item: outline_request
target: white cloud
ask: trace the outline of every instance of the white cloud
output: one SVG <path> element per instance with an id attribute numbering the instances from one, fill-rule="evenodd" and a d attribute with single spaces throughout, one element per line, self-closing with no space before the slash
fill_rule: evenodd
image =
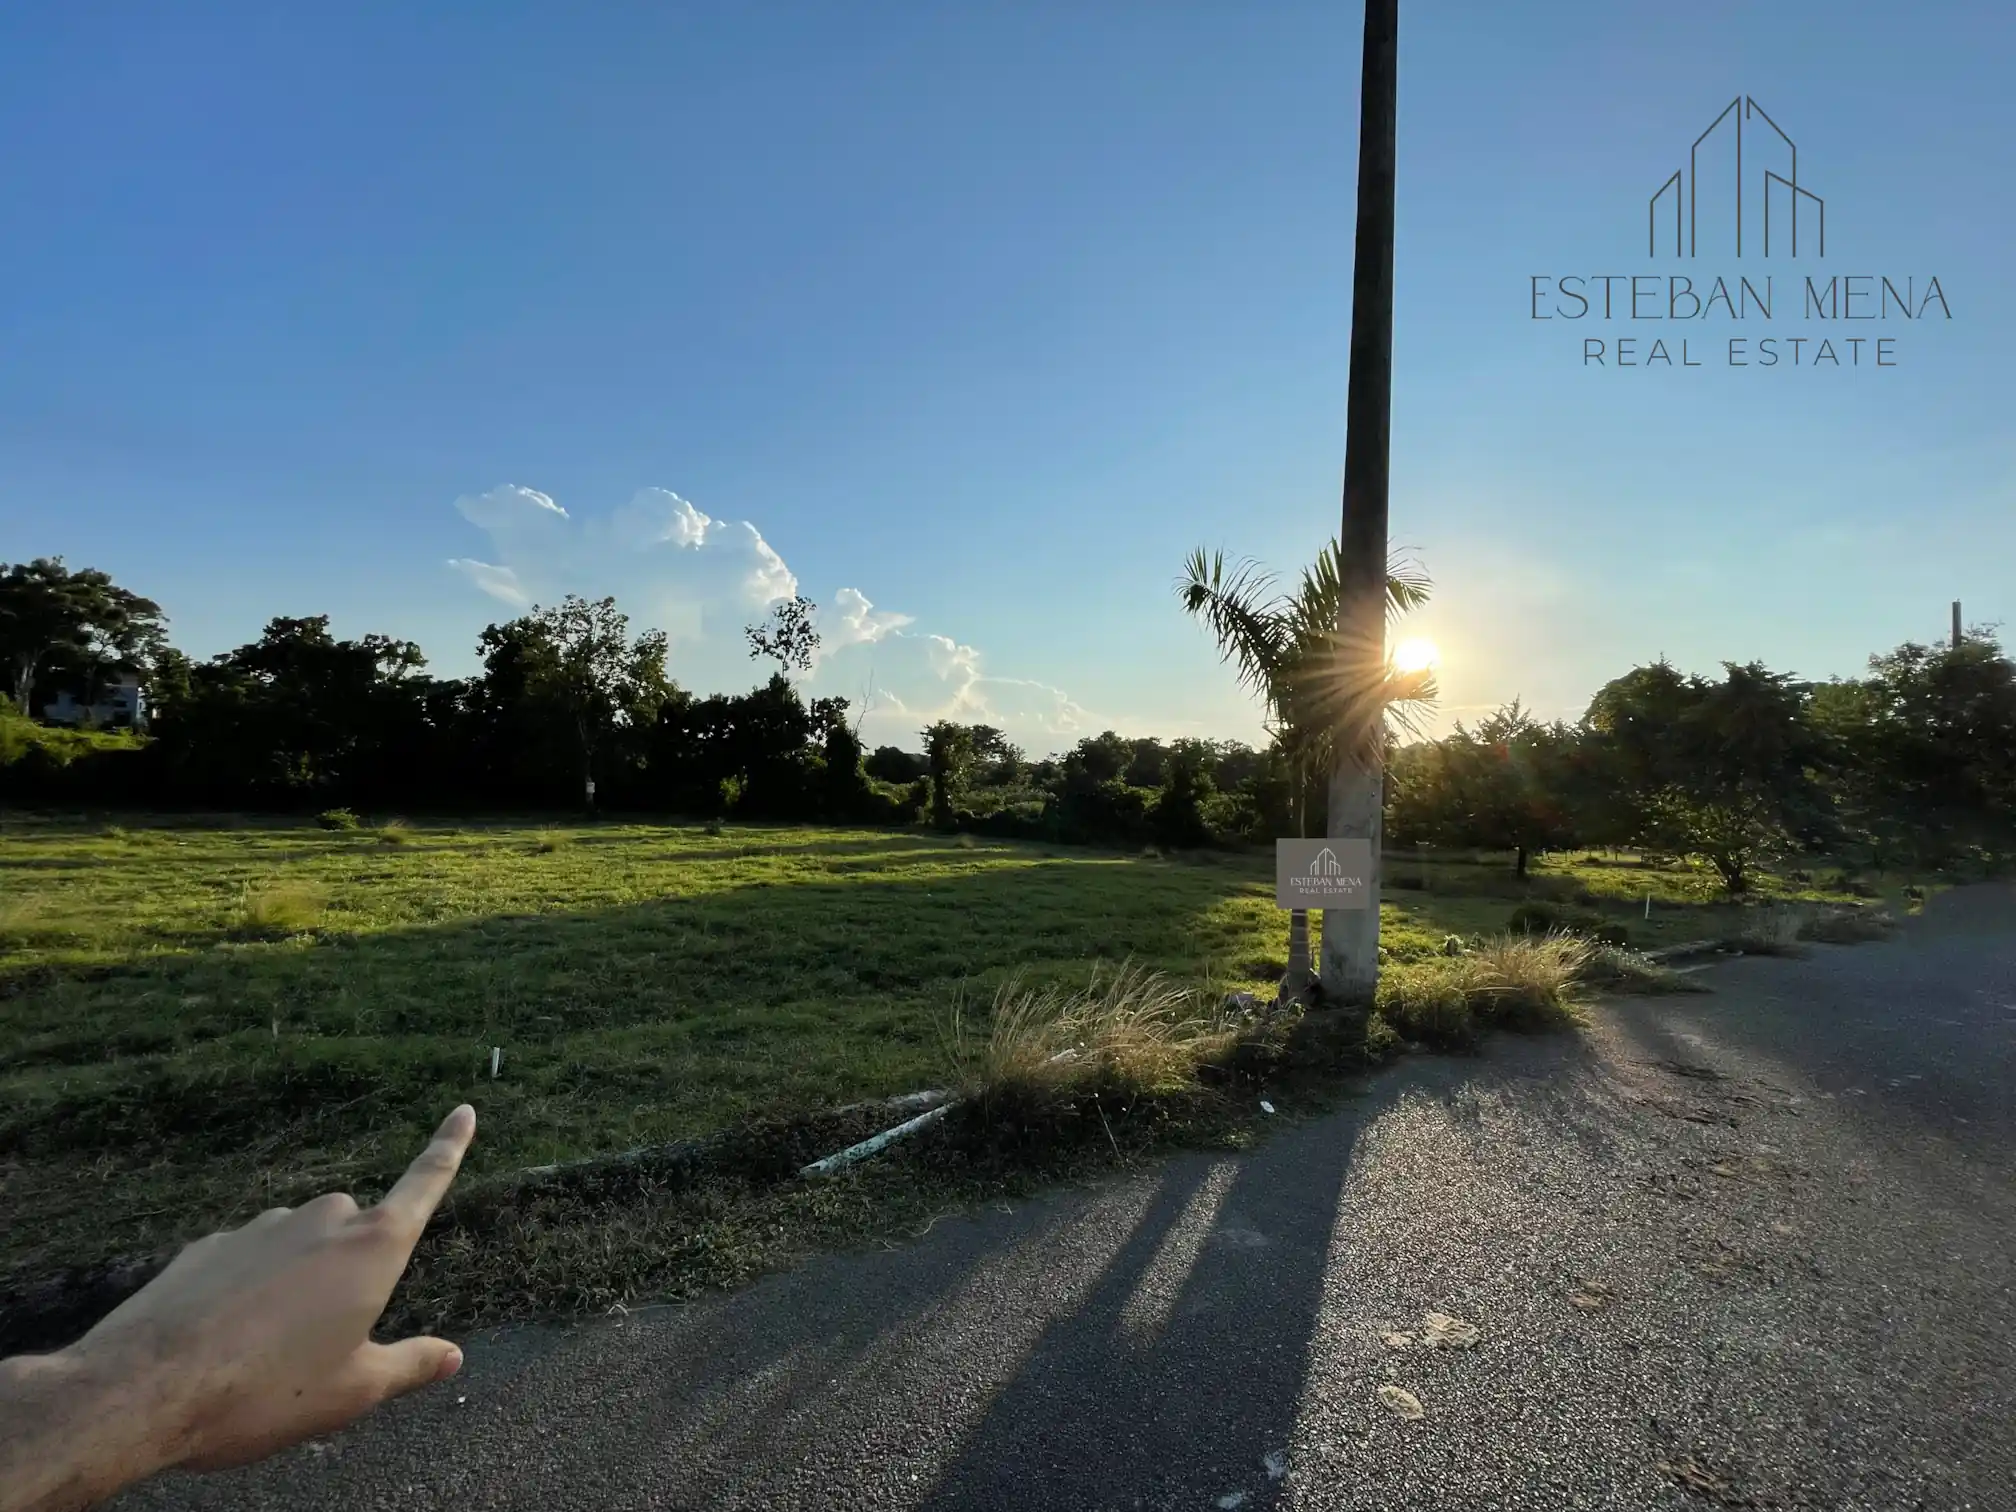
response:
<path id="1" fill-rule="evenodd" d="M 752 662 L 742 629 L 800 591 L 800 580 L 751 522 L 716 519 L 669 490 L 647 487 L 605 517 L 580 519 L 538 490 L 510 485 L 456 500 L 457 512 L 490 537 L 493 561 L 457 558 L 449 564 L 487 594 L 519 611 L 573 594 L 614 597 L 636 629 L 663 628 L 671 642 L 669 669 L 680 684 L 701 692 L 741 690 L 767 676 L 770 664 Z M 799 681 L 809 695 L 845 696 L 858 712 L 866 701 L 864 739 L 915 748 L 919 729 L 939 718 L 994 724 L 1035 753 L 1072 743 L 1096 722 L 1062 690 L 1035 680 L 988 675 L 980 650 L 946 635 L 916 630 L 914 616 L 878 607 L 858 588 L 843 587 L 821 600 L 814 619 L 823 643 L 810 673 Z"/>
<path id="2" fill-rule="evenodd" d="M 450 559 L 448 565 L 463 573 L 488 594 L 516 608 L 529 608 L 532 602 L 519 584 L 515 573 L 511 568 L 469 559 Z"/>

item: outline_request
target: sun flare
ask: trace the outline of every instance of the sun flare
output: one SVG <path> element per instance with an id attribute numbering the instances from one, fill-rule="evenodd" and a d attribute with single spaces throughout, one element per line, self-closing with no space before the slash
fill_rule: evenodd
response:
<path id="1" fill-rule="evenodd" d="M 1439 653 L 1434 643 L 1426 638 L 1411 638 L 1402 641 L 1394 648 L 1393 659 L 1396 670 L 1405 673 L 1418 673 L 1434 667 L 1439 661 Z"/>

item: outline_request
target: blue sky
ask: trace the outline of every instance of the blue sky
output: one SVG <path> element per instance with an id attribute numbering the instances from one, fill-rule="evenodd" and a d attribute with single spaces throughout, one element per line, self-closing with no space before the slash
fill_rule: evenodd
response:
<path id="1" fill-rule="evenodd" d="M 269 615 L 328 612 L 339 633 L 412 636 L 446 674 L 473 670 L 475 633 L 521 600 L 603 592 L 674 632 L 673 673 L 702 690 L 753 681 L 738 628 L 792 586 L 823 605 L 830 648 L 814 688 L 877 699 L 871 734 L 899 740 L 936 715 L 993 720 L 1039 751 L 1097 730 L 1254 737 L 1257 718 L 1171 592 L 1182 556 L 1199 543 L 1294 568 L 1337 528 L 1350 304 L 1359 21 L 1339 3 L 506 5 L 9 5 L 0 25 L 0 560 L 60 553 L 162 601 L 179 645 L 204 656 L 254 637 Z M 1449 718 L 1511 698 L 1571 716 L 1604 679 L 1662 653 L 1690 669 L 1751 657 L 1812 677 L 1854 673 L 1870 651 L 1942 634 L 1953 597 L 1978 621 L 2016 619 L 2016 303 L 2007 253 L 2016 225 L 2016 15 L 1996 4 L 1407 3 L 1402 20 L 1392 532 L 1435 576 L 1437 599 L 1407 630 L 1438 641 Z M 1532 275 L 1724 273 L 1938 277 L 1953 319 L 1862 324 L 1851 334 L 1895 336 L 1894 366 L 1729 368 L 1727 321 L 1641 327 L 1715 354 L 1697 369 L 1590 367 L 1581 347 L 1597 326 L 1530 319 Z M 1799 177 L 1827 199 L 1826 257 L 1649 256 L 1645 203 L 1725 102 L 1746 90 L 1800 143 Z M 1771 335 L 1827 334 L 1775 312 Z"/>

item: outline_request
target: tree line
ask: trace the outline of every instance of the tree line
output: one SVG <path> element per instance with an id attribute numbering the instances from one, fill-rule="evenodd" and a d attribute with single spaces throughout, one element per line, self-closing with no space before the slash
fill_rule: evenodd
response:
<path id="1" fill-rule="evenodd" d="M 482 630 L 475 676 L 435 678 L 416 643 L 380 635 L 337 639 L 326 616 L 272 619 L 258 639 L 201 662 L 171 647 L 160 607 L 95 573 L 49 559 L 0 567 L 0 661 L 15 696 L 0 718 L 0 801 L 16 805 L 400 813 L 558 810 L 894 825 L 925 823 L 1005 837 L 1099 844 L 1250 845 L 1324 829 L 1323 785 L 1283 690 L 1297 623 L 1288 617 L 1250 680 L 1281 707 L 1267 744 L 1089 735 L 1063 753 L 1034 759 L 991 725 L 939 721 L 917 732 L 916 749 L 866 749 L 849 699 L 805 696 L 792 680 L 819 650 L 809 601 L 794 598 L 748 631 L 750 653 L 775 669 L 747 693 L 698 696 L 669 677 L 662 633 L 635 633 L 613 600 L 572 598 Z M 1387 843 L 1507 852 L 1517 867 L 1547 848 L 1633 845 L 1702 859 L 1736 892 L 1762 867 L 1805 853 L 1876 867 L 1976 866 L 2016 855 L 2016 668 L 1988 630 L 1949 646 L 1908 644 L 1872 658 L 1863 677 L 1809 683 L 1750 662 L 1705 677 L 1653 662 L 1606 683 L 1577 720 L 1538 721 L 1516 703 L 1438 740 L 1388 741 Z M 151 713 L 145 733 L 53 731 L 28 716 L 63 688 L 86 702 L 117 676 L 139 678 Z M 1237 604 L 1222 570 L 1194 563 L 1193 614 Z"/>

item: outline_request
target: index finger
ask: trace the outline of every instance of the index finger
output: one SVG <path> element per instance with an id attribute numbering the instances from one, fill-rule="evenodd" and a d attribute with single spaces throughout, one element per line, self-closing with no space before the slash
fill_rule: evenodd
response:
<path id="1" fill-rule="evenodd" d="M 416 1240 L 452 1183 L 475 1131 L 475 1111 L 466 1103 L 453 1110 L 435 1132 L 432 1140 L 373 1211 L 379 1222 L 388 1222 Z"/>

